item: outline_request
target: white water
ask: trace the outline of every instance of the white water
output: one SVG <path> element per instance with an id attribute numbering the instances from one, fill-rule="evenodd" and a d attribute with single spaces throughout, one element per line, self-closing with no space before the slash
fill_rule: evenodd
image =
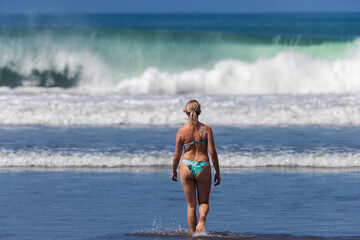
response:
<path id="1" fill-rule="evenodd" d="M 40 94 L 36 88 L 34 92 L 19 92 L 20 90 L 10 93 L 6 91 L 0 94 L 0 125 L 38 125 L 65 126 L 84 125 L 105 126 L 118 125 L 166 125 L 177 126 L 186 123 L 186 116 L 182 111 L 187 101 L 193 98 L 197 98 L 203 106 L 200 120 L 208 124 L 235 126 L 248 125 L 319 125 L 360 126 L 360 95 L 275 95 L 251 95 L 229 96 L 193 96 L 187 95 L 177 96 L 123 95 L 111 93 L 95 94 L 78 93 L 60 90 L 51 92 L 47 91 Z"/>
<path id="2" fill-rule="evenodd" d="M 4 150 L 0 152 L 0 167 L 59 167 L 68 168 L 77 167 L 84 168 L 88 167 L 101 168 L 130 167 L 172 167 L 172 153 L 162 152 L 157 151 L 153 152 L 133 154 L 125 153 L 123 154 L 93 153 L 60 152 L 52 153 L 47 151 L 33 152 L 19 151 L 13 152 Z M 281 152 L 275 153 L 244 154 L 232 153 L 220 153 L 219 156 L 222 168 L 247 167 L 312 167 L 317 168 L 321 167 L 332 168 L 347 168 L 360 167 L 360 153 L 300 153 L 298 154 Z"/>
<path id="3" fill-rule="evenodd" d="M 338 58 L 334 60 L 329 60 L 312 58 L 305 54 L 293 51 L 283 51 L 270 58 L 260 58 L 254 62 L 249 63 L 243 61 L 230 59 L 221 61 L 215 64 L 213 68 L 208 70 L 198 68 L 178 73 L 170 73 L 154 68 L 149 68 L 139 77 L 134 78 L 122 81 L 117 85 L 117 90 L 123 93 L 160 94 L 175 94 L 184 93 L 226 95 L 251 94 L 329 94 L 360 93 L 360 43 L 359 41 L 347 58 Z"/>
<path id="4" fill-rule="evenodd" d="M 63 45 L 45 34 L 42 38 L 30 39 L 31 45 L 30 49 L 26 48 L 27 44 L 24 39 L 16 39 L 0 38 L 0 69 L 8 69 L 28 79 L 22 82 L 24 86 L 34 86 L 36 82 L 31 75 L 33 70 L 44 72 L 49 71 L 57 73 L 68 71 L 67 77 L 72 78 L 78 76 L 79 84 L 77 88 L 87 92 L 115 91 L 124 94 L 195 94 L 228 95 L 251 94 L 337 94 L 360 93 L 360 82 L 358 78 L 360 74 L 360 40 L 344 43 L 334 44 L 329 47 L 325 44 L 321 45 L 280 47 L 276 44 L 264 46 L 251 46 L 252 54 L 257 53 L 258 57 L 254 60 L 223 58 L 206 68 L 202 68 L 196 65 L 181 71 L 174 66 L 172 71 L 167 70 L 164 66 L 152 65 L 144 66 L 135 71 L 130 69 L 128 73 L 117 62 L 116 56 L 110 56 L 96 51 L 89 46 L 83 46 L 78 38 L 68 40 Z M 130 61 L 141 61 L 141 52 L 137 58 Z M 236 48 L 247 48 L 240 44 L 231 47 Z M 331 57 L 323 56 L 327 49 Z M 130 79 L 123 76 L 133 75 Z M 122 60 L 123 61 L 126 56 L 119 56 Z"/>

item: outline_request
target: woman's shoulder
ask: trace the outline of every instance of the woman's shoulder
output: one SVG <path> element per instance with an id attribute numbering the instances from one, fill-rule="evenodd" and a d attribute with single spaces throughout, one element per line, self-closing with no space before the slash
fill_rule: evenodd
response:
<path id="1" fill-rule="evenodd" d="M 203 129 L 203 134 L 207 135 L 205 136 L 211 136 L 209 137 L 213 136 L 212 128 L 208 125 L 204 124 L 203 123 L 204 128 Z"/>
<path id="2" fill-rule="evenodd" d="M 182 132 L 186 131 L 187 127 L 188 128 L 187 124 L 184 125 L 178 129 L 178 133 L 182 133 Z"/>
<path id="3" fill-rule="evenodd" d="M 204 126 L 204 130 L 211 130 L 211 127 L 209 125 L 202 123 L 200 123 Z"/>
<path id="4" fill-rule="evenodd" d="M 189 124 L 186 124 L 184 125 L 178 129 L 178 133 L 182 133 L 187 132 L 191 130 L 191 132 L 193 132 L 190 127 Z M 210 126 L 203 123 L 199 122 L 201 125 L 197 127 L 199 128 L 196 129 L 200 130 L 201 126 L 203 126 L 203 131 L 212 131 L 211 127 Z"/>

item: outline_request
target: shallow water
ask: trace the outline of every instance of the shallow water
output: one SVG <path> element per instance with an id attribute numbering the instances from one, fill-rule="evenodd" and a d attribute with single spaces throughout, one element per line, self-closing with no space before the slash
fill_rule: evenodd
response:
<path id="1" fill-rule="evenodd" d="M 152 237 L 161 239 L 171 237 L 187 240 L 186 204 L 180 183 L 170 181 L 170 170 L 158 171 L 139 171 L 119 170 L 102 172 L 93 170 L 81 171 L 64 171 L 4 170 L 0 172 L 1 225 L 0 236 L 4 239 L 145 239 Z M 287 234 L 295 235 L 295 239 L 301 236 L 333 237 L 338 236 L 359 236 L 360 194 L 356 190 L 360 180 L 358 172 L 347 172 L 295 171 L 280 169 L 242 170 L 223 173 L 221 186 L 212 188 L 210 203 L 210 211 L 206 224 L 207 238 L 214 238 L 216 234 L 231 234 L 234 239 L 256 235 L 255 239 L 268 238 L 286 238 Z"/>

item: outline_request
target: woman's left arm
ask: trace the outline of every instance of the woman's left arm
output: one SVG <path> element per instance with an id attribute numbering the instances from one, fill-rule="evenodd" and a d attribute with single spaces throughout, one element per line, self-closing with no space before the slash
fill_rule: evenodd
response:
<path id="1" fill-rule="evenodd" d="M 173 181 L 178 181 L 177 178 L 177 168 L 179 164 L 182 153 L 183 143 L 181 139 L 180 129 L 179 129 L 176 136 L 175 150 L 173 160 L 173 168 L 172 175 L 171 177 Z"/>

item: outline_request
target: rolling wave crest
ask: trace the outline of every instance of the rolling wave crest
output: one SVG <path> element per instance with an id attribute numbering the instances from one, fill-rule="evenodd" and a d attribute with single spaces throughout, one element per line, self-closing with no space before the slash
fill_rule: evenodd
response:
<path id="1" fill-rule="evenodd" d="M 113 155 L 105 154 L 65 153 L 35 152 L 12 152 L 0 151 L 0 167 L 31 167 L 80 168 L 100 168 L 145 167 L 160 167 L 169 168 L 172 166 L 171 153 L 159 153 L 159 152 L 139 154 L 119 154 Z M 221 159 L 221 167 L 225 168 L 258 167 L 300 167 L 323 168 L 349 168 L 360 167 L 360 158 L 358 153 L 344 153 L 328 154 L 324 153 L 302 154 L 287 154 L 282 152 L 274 154 L 259 154 L 252 155 L 226 154 L 228 153 L 219 154 L 219 159 Z"/>
<path id="2" fill-rule="evenodd" d="M 200 94 L 223 95 L 258 94 L 327 94 L 360 93 L 360 84 L 357 78 L 360 74 L 360 40 L 344 42 L 328 42 L 320 44 L 300 46 L 294 45 L 280 45 L 276 43 L 257 43 L 226 41 L 215 41 L 208 43 L 203 39 L 204 49 L 199 49 L 194 38 L 192 41 L 178 40 L 175 45 L 171 44 L 176 39 L 162 36 L 158 42 L 142 35 L 119 32 L 101 32 L 98 37 L 97 32 L 34 32 L 29 33 L 19 32 L 8 34 L 0 33 L 0 86 L 12 88 L 21 87 L 38 87 L 47 88 L 51 87 L 81 89 L 85 91 L 114 91 L 127 94 Z"/>
<path id="3" fill-rule="evenodd" d="M 360 74 L 360 41 L 350 57 L 331 60 L 312 58 L 302 53 L 291 51 L 284 51 L 271 58 L 260 58 L 254 62 L 250 63 L 233 59 L 223 60 L 217 63 L 212 69 L 208 70 L 198 68 L 178 73 L 172 73 L 161 71 L 156 68 L 149 68 L 139 77 L 134 78 L 122 81 L 117 85 L 117 90 L 124 93 L 157 94 L 180 94 L 185 93 L 225 95 L 254 94 L 329 94 L 360 93 L 360 83 L 357 78 Z"/>
<path id="4" fill-rule="evenodd" d="M 64 93 L 63 91 L 38 93 L 38 89 L 34 89 L 36 94 L 29 91 L 24 93 L 20 92 L 0 94 L 0 125 L 44 125 L 61 126 L 92 125 L 96 126 L 107 125 L 167 125 L 178 126 L 184 124 L 187 120 L 182 110 L 188 100 L 196 96 L 181 96 L 136 95 L 102 94 Z M 208 124 L 239 126 L 244 125 L 345 125 L 360 126 L 360 95 L 248 95 L 242 96 L 200 96 L 196 97 L 203 106 L 200 120 Z"/>

